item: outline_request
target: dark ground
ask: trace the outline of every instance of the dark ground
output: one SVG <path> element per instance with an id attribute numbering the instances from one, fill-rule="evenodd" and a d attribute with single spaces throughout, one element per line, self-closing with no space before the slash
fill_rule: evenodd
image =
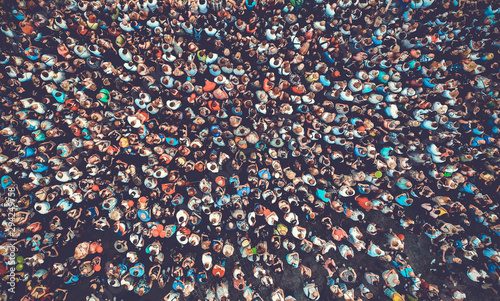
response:
<path id="1" fill-rule="evenodd" d="M 441 285 L 450 282 L 439 278 L 429 271 L 431 261 L 435 256 L 430 251 L 430 241 L 425 235 L 419 236 L 404 230 L 393 220 L 379 212 L 367 213 L 367 219 L 386 229 L 391 228 L 397 233 L 405 233 L 405 252 L 410 259 L 410 263 L 417 274 L 421 273 L 423 279 L 430 283 L 439 284 L 442 300 L 453 300 L 446 294 L 449 290 Z M 253 290 L 259 291 L 264 300 L 269 300 L 273 289 L 269 289 L 260 285 L 260 281 L 253 277 L 253 263 L 239 255 L 239 251 L 235 249 L 235 254 L 226 261 L 226 277 L 230 290 L 231 300 L 243 300 L 242 293 L 232 288 L 231 272 L 235 263 L 238 263 L 244 272 L 247 285 L 251 282 Z M 284 262 L 284 272 L 280 274 L 271 272 L 276 285 L 284 290 L 285 295 L 293 295 L 299 301 L 308 300 L 302 292 L 303 285 L 307 280 L 300 274 L 299 269 L 295 269 L 288 265 L 284 259 L 287 250 L 280 249 L 277 253 Z M 356 269 L 368 265 L 369 270 L 381 273 L 385 268 L 392 268 L 391 264 L 372 258 L 365 254 L 355 251 L 355 256 L 349 264 L 341 257 L 339 251 L 331 251 L 323 257 L 332 257 L 340 268 L 343 263 Z M 332 295 L 326 283 L 326 271 L 314 258 L 314 252 L 309 254 L 299 251 L 303 265 L 311 267 L 315 283 L 320 287 L 321 300 L 335 300 Z M 500 300 L 499 296 L 490 291 L 483 290 L 480 285 L 469 280 L 465 273 L 466 261 L 461 270 L 456 272 L 461 276 L 461 282 L 459 286 L 467 295 L 467 300 L 482 300 L 486 301 Z M 171 284 L 167 284 L 165 288 L 161 290 L 156 284 L 147 295 L 140 297 L 135 294 L 111 288 L 110 292 L 105 295 L 116 296 L 118 300 L 133 300 L 156 301 L 161 300 L 171 290 Z M 85 300 L 85 296 L 88 292 L 88 279 L 82 279 L 78 284 L 69 287 L 70 294 L 68 300 L 75 301 Z M 216 288 L 217 280 L 209 277 L 210 281 L 207 285 L 196 284 L 196 290 L 188 297 L 182 297 L 182 300 L 204 300 L 205 291 L 211 284 Z M 95 236 L 103 238 L 104 254 L 118 255 L 113 246 L 114 241 L 117 237 L 111 233 L 107 234 L 100 232 Z M 372 300 L 390 300 L 383 293 L 382 283 L 377 287 L 367 286 L 375 295 Z M 362 272 L 358 272 L 358 282 L 347 286 L 349 288 L 358 287 L 361 281 L 365 282 Z M 317 231 L 324 232 L 324 237 L 328 237 L 319 222 L 310 226 Z M 378 235 L 374 241 L 383 247 L 383 235 Z M 350 220 L 346 220 L 343 224 L 347 228 L 356 224 Z M 401 292 L 405 291 L 400 284 L 396 289 Z M 268 270 L 267 265 L 262 265 Z"/>
<path id="2" fill-rule="evenodd" d="M 405 254 L 410 258 L 409 262 L 417 275 L 421 273 L 421 278 L 430 283 L 438 285 L 441 292 L 441 299 L 445 301 L 452 300 L 446 293 L 450 290 L 442 286 L 451 284 L 448 280 L 442 279 L 430 271 L 432 259 L 441 257 L 431 253 L 430 239 L 425 235 L 419 236 L 399 226 L 399 220 L 395 221 L 381 212 L 367 212 L 365 220 L 376 223 L 380 227 L 386 229 L 392 228 L 395 233 L 403 233 L 405 237 Z M 253 263 L 240 256 L 234 233 L 227 234 L 235 246 L 235 253 L 230 259 L 226 260 L 226 279 L 228 283 L 231 300 L 243 300 L 242 293 L 234 289 L 231 275 L 234 264 L 238 263 L 245 274 L 245 280 L 247 285 L 251 284 L 253 290 L 259 292 L 265 301 L 270 300 L 270 295 L 274 289 L 264 287 L 259 285 L 260 281 L 253 276 Z M 299 301 L 308 300 L 303 293 L 303 286 L 308 280 L 300 275 L 299 269 L 295 269 L 288 265 L 285 260 L 286 250 L 282 249 L 276 253 L 284 263 L 284 272 L 280 274 L 271 272 L 275 284 L 284 290 L 286 296 L 293 295 Z M 358 272 L 358 282 L 346 286 L 350 288 L 357 288 L 364 280 L 363 273 L 359 269 L 368 266 L 369 270 L 381 275 L 382 271 L 393 267 L 391 263 L 386 263 L 362 253 L 355 251 L 355 257 L 348 263 L 343 259 L 338 251 L 332 251 L 323 258 L 333 258 L 339 268 L 344 264 L 353 268 Z M 489 301 L 500 300 L 499 296 L 490 291 L 484 291 L 479 284 L 472 282 L 465 273 L 468 264 L 466 258 L 461 266 L 455 265 L 453 270 L 461 277 L 459 288 L 467 294 L 467 300 L 480 300 Z M 319 285 L 322 301 L 334 300 L 326 282 L 327 271 L 315 261 L 315 252 L 308 254 L 298 250 L 303 264 L 311 268 L 314 280 Z M 97 231 L 90 226 L 83 235 L 86 241 L 102 239 L 104 251 L 101 255 L 103 264 L 119 254 L 113 246 L 116 239 L 128 239 L 128 235 L 123 238 L 116 236 L 110 229 L 106 232 Z M 109 288 L 104 296 L 111 297 L 116 296 L 116 300 L 135 300 L 156 301 L 161 300 L 172 288 L 170 281 L 162 290 L 155 284 L 150 292 L 142 297 L 130 292 L 126 292 L 121 289 Z M 69 290 L 68 300 L 75 301 L 85 300 L 85 296 L 90 295 L 89 284 L 89 278 L 83 278 L 77 284 L 69 286 L 61 286 Z M 204 300 L 206 289 L 211 285 L 215 288 L 218 281 L 209 276 L 209 283 L 204 285 L 197 283 L 195 291 L 188 297 L 182 297 L 181 300 Z M 345 218 L 343 214 L 332 213 L 332 222 L 336 225 L 341 225 L 346 231 L 353 226 L 358 226 L 363 232 L 366 226 Z M 330 232 L 325 231 L 319 220 L 315 222 L 307 221 L 307 228 L 323 239 L 331 239 Z M 83 240 L 76 238 L 67 245 L 59 250 L 61 259 L 73 256 L 75 246 Z M 374 295 L 373 300 L 390 300 L 383 293 L 382 282 L 378 287 L 368 286 Z M 388 250 L 384 245 L 385 241 L 384 234 L 364 239 L 368 243 L 370 238 L 383 249 Z M 191 254 L 195 257 L 201 258 L 201 254 L 205 251 L 198 247 L 183 250 L 184 255 Z M 168 242 L 172 241 L 175 248 L 180 247 L 173 236 L 169 239 L 163 239 L 164 244 L 162 252 L 169 257 Z M 122 161 L 133 162 L 139 169 L 145 158 L 123 156 Z M 227 166 L 220 174 L 227 176 L 239 173 L 240 178 L 246 179 L 246 172 L 236 172 Z M 148 270 L 148 261 L 144 256 L 144 251 L 137 251 Z M 16 300 L 21 298 L 23 284 L 18 285 Z M 53 258 L 47 258 L 44 267 L 49 267 L 54 262 Z M 407 292 L 401 284 L 396 288 L 400 293 Z M 411 207 L 406 210 L 407 215 L 412 215 L 412 209 L 419 209 Z M 485 230 L 479 226 L 476 233 L 480 233 Z M 129 243 L 129 249 L 134 250 L 133 244 Z M 270 268 L 263 264 L 264 268 L 269 272 Z M 168 267 L 169 258 L 163 266 Z M 343 171 L 339 168 L 342 173 L 349 174 L 347 170 Z M 349 242 L 343 240 L 343 243 L 350 246 Z M 148 239 L 145 246 L 153 241 Z M 215 178 L 214 173 L 208 176 Z M 200 179 L 189 179 L 194 182 Z M 57 283 L 52 287 L 60 287 Z M 416 210 L 413 215 L 419 214 Z M 341 244 L 337 242 L 337 247 Z M 104 275 L 101 270 L 100 275 Z"/>

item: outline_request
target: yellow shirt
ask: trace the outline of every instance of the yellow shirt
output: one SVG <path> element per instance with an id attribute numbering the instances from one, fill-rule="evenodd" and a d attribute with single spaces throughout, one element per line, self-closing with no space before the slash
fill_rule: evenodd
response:
<path id="1" fill-rule="evenodd" d="M 405 301 L 405 299 L 398 293 L 394 293 L 391 297 L 393 301 Z"/>

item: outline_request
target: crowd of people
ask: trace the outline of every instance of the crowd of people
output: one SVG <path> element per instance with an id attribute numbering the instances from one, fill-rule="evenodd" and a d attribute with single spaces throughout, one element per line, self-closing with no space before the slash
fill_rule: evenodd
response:
<path id="1" fill-rule="evenodd" d="M 309 300 L 439 300 L 446 297 L 456 301 L 474 298 L 461 288 L 465 282 L 477 282 L 483 289 L 498 292 L 500 262 L 498 209 L 500 160 L 500 56 L 499 1 L 489 0 L 98 0 L 3 0 L 0 12 L 0 112 L 1 221 L 0 272 L 4 284 L 15 266 L 16 298 L 2 283 L 0 300 L 66 300 L 75 286 L 88 285 L 86 301 L 109 300 L 106 290 L 112 287 L 130 291 L 127 296 L 145 296 L 155 287 L 162 288 L 164 300 L 194 300 L 193 291 L 202 290 L 206 300 L 293 300 L 303 298 L 274 280 L 276 275 L 291 267 L 304 281 L 301 291 Z M 427 282 L 409 263 L 420 260 L 406 255 L 405 235 L 418 235 L 430 242 L 430 274 L 439 276 L 440 282 Z M 318 281 L 315 269 L 302 259 L 313 258 L 327 276 L 326 289 Z M 401 225 L 392 229 L 371 219 L 378 214 Z M 364 258 L 364 266 L 353 265 L 354 258 Z"/>

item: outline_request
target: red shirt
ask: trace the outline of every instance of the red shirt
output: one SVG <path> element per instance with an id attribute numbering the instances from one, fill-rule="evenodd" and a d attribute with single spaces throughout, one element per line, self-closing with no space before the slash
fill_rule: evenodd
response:
<path id="1" fill-rule="evenodd" d="M 369 207 L 367 203 L 370 202 L 368 198 L 364 197 L 359 197 L 356 199 L 358 203 L 361 207 L 367 211 L 370 211 L 372 209 L 370 205 Z"/>

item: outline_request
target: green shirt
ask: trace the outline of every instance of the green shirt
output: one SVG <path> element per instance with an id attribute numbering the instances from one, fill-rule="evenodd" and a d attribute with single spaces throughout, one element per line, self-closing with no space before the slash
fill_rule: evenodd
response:
<path id="1" fill-rule="evenodd" d="M 110 98 L 110 92 L 106 89 L 101 89 L 99 92 L 105 94 L 103 95 L 105 96 L 100 99 L 97 100 L 101 101 L 105 103 L 108 103 Z"/>

